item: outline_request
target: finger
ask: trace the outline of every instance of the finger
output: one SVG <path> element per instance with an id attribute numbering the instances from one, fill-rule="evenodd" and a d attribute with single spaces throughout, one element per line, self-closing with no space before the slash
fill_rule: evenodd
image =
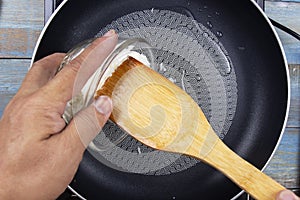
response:
<path id="1" fill-rule="evenodd" d="M 57 70 L 65 55 L 64 53 L 56 53 L 48 56 L 34 63 L 27 74 L 21 86 L 19 91 L 19 95 L 26 95 L 34 92 L 43 86 L 50 80 L 55 76 L 56 70 Z"/>
<path id="2" fill-rule="evenodd" d="M 63 68 L 46 86 L 42 92 L 48 94 L 49 99 L 53 101 L 66 103 L 71 97 L 79 92 L 82 88 L 88 79 L 96 70 L 99 67 L 114 48 L 117 43 L 117 34 L 113 30 L 110 31 L 102 37 L 96 40 L 84 51 L 77 57 Z"/>
<path id="3" fill-rule="evenodd" d="M 279 192 L 276 198 L 276 200 L 299 200 L 300 198 L 295 195 L 292 191 L 288 190 L 284 190 L 284 191 Z"/>
<path id="4" fill-rule="evenodd" d="M 71 122 L 66 128 L 61 136 L 64 137 L 69 137 L 69 141 L 73 142 L 73 143 L 77 148 L 81 147 L 83 152 L 89 144 L 100 132 L 102 128 L 107 121 L 111 113 L 113 108 L 111 99 L 107 96 L 100 96 L 95 102 L 85 109 L 81 111 L 75 116 Z"/>

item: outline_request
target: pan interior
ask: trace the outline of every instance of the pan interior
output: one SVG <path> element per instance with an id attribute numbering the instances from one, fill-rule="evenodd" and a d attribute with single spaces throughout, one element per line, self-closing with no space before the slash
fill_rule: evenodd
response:
<path id="1" fill-rule="evenodd" d="M 158 72 L 183 89 L 198 103 L 214 129 L 221 139 L 224 139 L 230 127 L 235 114 L 237 102 L 237 86 L 235 70 L 229 57 L 225 49 L 218 39 L 222 36 L 222 32 L 217 32 L 216 35 L 203 25 L 195 20 L 188 10 L 175 8 L 166 10 L 152 9 L 139 11 L 128 14 L 117 19 L 102 29 L 96 36 L 100 36 L 110 29 L 116 30 L 122 38 L 129 38 L 140 37 L 146 39 L 153 47 L 152 51 L 158 68 Z M 125 133 L 113 123 L 108 122 L 101 132 L 89 146 L 88 150 L 96 159 L 112 168 L 122 171 L 148 175 L 166 175 L 179 172 L 187 169 L 200 162 L 193 158 L 183 155 L 176 154 L 155 150 L 141 143 Z M 208 23 L 208 27 L 213 25 Z"/>

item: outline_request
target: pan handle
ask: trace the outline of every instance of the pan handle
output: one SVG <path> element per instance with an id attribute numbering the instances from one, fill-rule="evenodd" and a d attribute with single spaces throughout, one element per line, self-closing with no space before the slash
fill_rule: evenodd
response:
<path id="1" fill-rule="evenodd" d="M 262 172 L 228 148 L 223 142 L 217 142 L 211 152 L 205 157 L 204 161 L 221 171 L 229 178 L 254 198 L 260 200 L 268 200 L 275 199 L 277 194 L 281 191 L 286 189 L 286 188 Z"/>

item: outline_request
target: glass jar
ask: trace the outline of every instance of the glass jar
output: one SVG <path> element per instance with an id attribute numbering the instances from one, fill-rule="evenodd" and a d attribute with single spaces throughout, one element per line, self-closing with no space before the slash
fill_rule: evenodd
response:
<path id="1" fill-rule="evenodd" d="M 119 38 L 119 41 L 115 48 L 105 60 L 99 67 L 96 71 L 89 79 L 84 86 L 79 94 L 76 95 L 67 103 L 65 111 L 62 117 L 65 121 L 68 124 L 76 114 L 78 112 L 86 107 L 92 103 L 95 95 L 96 91 L 99 90 L 105 81 L 122 62 L 126 60 L 129 56 L 133 57 L 141 62 L 145 65 L 157 70 L 157 66 L 154 61 L 151 45 L 144 39 L 140 38 Z M 63 67 L 80 55 L 84 50 L 88 48 L 93 41 L 98 38 L 92 38 L 80 43 L 71 49 L 66 55 L 57 71 L 58 74 L 63 68 Z"/>

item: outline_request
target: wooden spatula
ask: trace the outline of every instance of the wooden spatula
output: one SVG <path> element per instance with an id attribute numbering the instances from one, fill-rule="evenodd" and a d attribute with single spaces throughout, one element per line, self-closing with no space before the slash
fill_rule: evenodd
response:
<path id="1" fill-rule="evenodd" d="M 275 199 L 277 193 L 285 188 L 240 157 L 225 145 L 218 137 L 210 125 L 202 111 L 189 95 L 170 81 L 151 69 L 145 66 L 134 58 L 130 57 L 124 61 L 106 81 L 102 88 L 97 91 L 96 98 L 101 95 L 106 95 L 112 98 L 114 106 L 112 114 L 110 118 L 128 133 L 141 142 L 155 149 L 184 154 L 197 158 L 211 165 L 223 173 L 240 187 L 246 191 L 253 197 L 260 200 L 266 200 Z"/>

